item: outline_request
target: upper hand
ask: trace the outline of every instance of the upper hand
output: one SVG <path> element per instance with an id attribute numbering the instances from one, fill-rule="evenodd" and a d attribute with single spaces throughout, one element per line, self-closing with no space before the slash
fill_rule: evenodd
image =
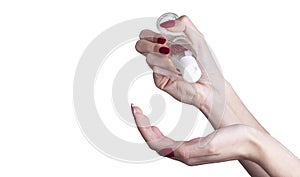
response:
<path id="1" fill-rule="evenodd" d="M 149 30 L 143 30 L 140 34 L 140 39 L 136 44 L 136 50 L 146 56 L 147 63 L 153 71 L 153 76 L 155 84 L 157 87 L 165 91 L 178 100 L 185 103 L 193 105 L 201 109 L 209 114 L 210 108 L 212 104 L 212 95 L 215 93 L 219 93 L 222 89 L 219 85 L 223 87 L 222 83 L 225 83 L 223 77 L 205 40 L 203 36 L 186 16 L 182 16 L 176 20 L 173 27 L 168 27 L 167 30 L 180 32 L 184 32 L 191 42 L 191 46 L 194 51 L 197 62 L 202 72 L 201 78 L 195 83 L 189 83 L 183 80 L 181 74 L 174 66 L 170 59 L 168 48 L 166 45 L 166 37 L 162 36 L 162 35 Z"/>

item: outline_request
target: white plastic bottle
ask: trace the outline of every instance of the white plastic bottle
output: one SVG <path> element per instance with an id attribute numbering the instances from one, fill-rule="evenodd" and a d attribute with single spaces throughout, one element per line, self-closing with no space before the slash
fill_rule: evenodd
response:
<path id="1" fill-rule="evenodd" d="M 167 37 L 167 46 L 170 48 L 171 52 L 171 59 L 175 67 L 179 69 L 182 74 L 183 79 L 188 82 L 192 83 L 196 82 L 200 79 L 201 75 L 201 71 L 199 67 L 192 51 L 191 43 L 188 39 L 183 32 L 171 32 L 164 28 L 159 25 L 167 21 L 174 20 L 175 20 L 179 17 L 176 14 L 172 13 L 165 13 L 158 18 L 157 23 L 157 27 L 158 31 Z"/>

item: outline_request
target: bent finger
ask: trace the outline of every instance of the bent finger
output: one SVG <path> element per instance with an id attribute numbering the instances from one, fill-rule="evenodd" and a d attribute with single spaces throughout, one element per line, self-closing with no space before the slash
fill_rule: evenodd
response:
<path id="1" fill-rule="evenodd" d="M 141 31 L 139 36 L 141 40 L 142 39 L 147 40 L 147 41 L 155 43 L 164 44 L 166 43 L 166 37 L 165 37 L 161 34 L 154 32 L 148 29 L 143 30 Z"/>
<path id="2" fill-rule="evenodd" d="M 204 38 L 201 32 L 199 31 L 188 17 L 184 15 L 175 20 L 173 20 L 167 21 L 161 24 L 161 27 L 163 27 L 172 32 L 183 32 L 190 40 L 193 44 L 197 43 L 199 36 L 202 40 Z"/>
<path id="3" fill-rule="evenodd" d="M 151 66 L 152 70 L 154 66 L 161 68 L 162 68 L 171 72 L 175 74 L 176 75 L 180 74 L 179 70 L 175 68 L 174 64 L 173 63 L 170 58 L 169 59 L 166 55 L 162 55 L 158 53 L 148 53 L 146 57 L 146 61 L 150 68 Z"/>
<path id="4" fill-rule="evenodd" d="M 149 119 L 145 116 L 140 108 L 136 106 L 132 105 L 131 106 L 132 112 L 138 129 L 142 136 L 145 140 L 147 142 L 156 141 L 163 138 L 164 137 L 161 132 L 156 129 L 158 128 L 153 128 L 150 123 Z"/>
<path id="5" fill-rule="evenodd" d="M 146 55 L 148 53 L 158 52 L 166 55 L 169 54 L 170 50 L 169 48 L 161 44 L 151 42 L 147 40 L 143 39 L 142 39 L 138 41 L 137 42 L 135 46 L 136 50 L 140 53 L 144 55 Z"/>

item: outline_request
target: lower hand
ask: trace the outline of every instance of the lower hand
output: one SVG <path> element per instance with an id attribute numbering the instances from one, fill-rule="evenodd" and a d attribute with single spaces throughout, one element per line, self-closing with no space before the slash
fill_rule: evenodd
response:
<path id="1" fill-rule="evenodd" d="M 231 160 L 237 160 L 251 158 L 249 155 L 255 149 L 251 133 L 258 130 L 251 127 L 244 125 L 233 125 L 223 128 L 216 130 L 208 136 L 196 138 L 189 141 L 176 141 L 163 135 L 160 130 L 156 127 L 150 125 L 149 119 L 145 116 L 140 108 L 132 105 L 132 110 L 138 129 L 145 140 L 151 149 L 155 150 L 159 155 L 168 157 L 182 162 L 188 165 L 197 165 L 209 163 L 213 163 Z"/>

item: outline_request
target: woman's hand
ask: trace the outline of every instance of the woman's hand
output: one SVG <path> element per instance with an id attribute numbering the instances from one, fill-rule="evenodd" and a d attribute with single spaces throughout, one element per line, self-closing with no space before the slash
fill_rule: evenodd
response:
<path id="1" fill-rule="evenodd" d="M 189 141 L 175 141 L 163 135 L 157 127 L 151 126 L 148 118 L 143 113 L 141 109 L 135 106 L 131 105 L 132 113 L 139 131 L 151 149 L 155 151 L 160 155 L 182 162 L 190 166 L 234 160 L 247 160 L 252 161 L 260 165 L 265 171 L 252 171 L 251 176 L 300 176 L 300 160 L 281 144 L 268 134 L 246 125 L 238 124 L 229 126 L 216 130 L 208 136 L 193 139 Z"/>
<path id="2" fill-rule="evenodd" d="M 187 16 L 182 16 L 174 21 L 168 21 L 162 24 L 161 25 L 170 31 L 184 32 L 191 42 L 192 49 L 196 56 L 195 56 L 202 73 L 201 78 L 195 83 L 189 83 L 183 80 L 178 70 L 174 67 L 169 54 L 170 50 L 166 45 L 166 37 L 149 30 L 143 30 L 140 34 L 140 39 L 136 44 L 137 51 L 146 56 L 146 63 L 152 68 L 155 85 L 159 88 L 168 93 L 176 99 L 182 102 L 193 105 L 200 109 L 202 113 L 206 116 L 214 128 L 216 129 L 235 124 L 245 124 L 266 132 L 264 128 L 260 125 L 244 105 L 229 83 L 224 78 L 215 61 L 213 53 L 210 50 L 202 34 L 196 28 Z"/>
<path id="3" fill-rule="evenodd" d="M 205 137 L 197 138 L 193 139 L 189 141 L 175 141 L 163 135 L 157 127 L 151 126 L 149 120 L 143 113 L 141 109 L 135 106 L 132 106 L 132 111 L 138 128 L 141 134 L 151 149 L 155 150 L 159 154 L 173 159 L 178 160 L 188 165 L 197 165 L 209 163 L 213 163 L 231 160 L 248 159 L 255 149 L 255 145 L 252 134 L 257 130 L 248 126 L 244 125 L 233 125 L 223 128 L 217 130 Z"/>
<path id="4" fill-rule="evenodd" d="M 149 30 L 143 30 L 140 34 L 140 39 L 136 44 L 137 51 L 146 56 L 146 60 L 149 66 L 152 68 L 154 81 L 157 87 L 165 91 L 178 100 L 185 103 L 191 104 L 199 108 L 202 106 L 203 110 L 209 115 L 209 106 L 213 103 L 209 98 L 213 92 L 220 93 L 218 86 L 218 84 L 221 84 L 224 92 L 224 79 L 219 69 L 216 64 L 215 60 L 206 43 L 203 36 L 194 26 L 187 16 L 181 16 L 179 19 L 162 24 L 170 31 L 184 32 L 191 42 L 191 46 L 202 72 L 202 75 L 198 82 L 194 83 L 189 83 L 183 80 L 181 74 L 174 66 L 170 59 L 170 55 L 169 54 L 170 50 L 166 45 L 166 37 Z"/>
<path id="5" fill-rule="evenodd" d="M 174 66 L 169 56 L 170 49 L 166 46 L 167 41 L 165 37 L 159 34 L 149 30 L 143 30 L 140 34 L 140 39 L 136 44 L 137 51 L 146 56 L 146 61 L 147 63 L 153 71 L 153 76 L 155 85 L 162 90 L 168 93 L 179 101 L 196 106 L 208 119 L 215 129 L 234 124 L 245 123 L 245 121 L 241 121 L 234 115 L 235 111 L 229 109 L 235 109 L 238 107 L 243 107 L 242 102 L 237 105 L 231 106 L 229 101 L 235 104 L 239 99 L 234 94 L 234 92 L 230 85 L 224 78 L 215 61 L 214 56 L 210 50 L 202 34 L 196 28 L 187 16 L 182 16 L 174 21 L 169 21 L 162 24 L 163 27 L 170 31 L 183 32 L 189 40 L 196 59 L 202 73 L 201 78 L 195 83 L 191 83 L 184 81 L 179 71 Z M 244 108 L 242 108 L 243 113 L 248 111 Z"/>

